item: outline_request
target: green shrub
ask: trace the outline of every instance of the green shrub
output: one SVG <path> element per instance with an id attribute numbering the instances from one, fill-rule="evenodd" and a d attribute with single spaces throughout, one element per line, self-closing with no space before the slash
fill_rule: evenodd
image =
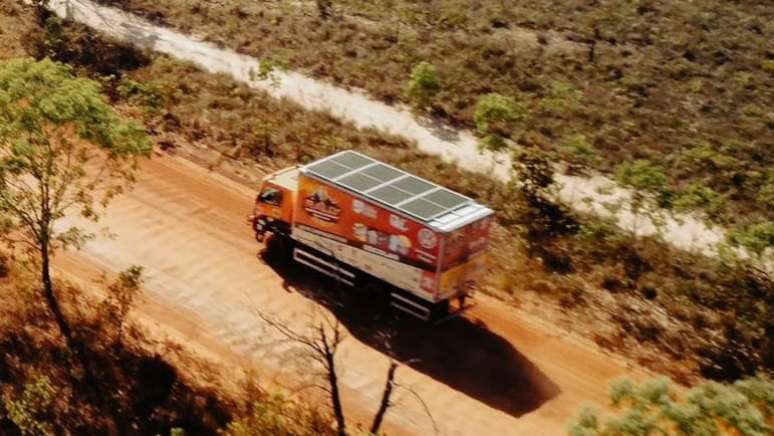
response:
<path id="1" fill-rule="evenodd" d="M 563 113 L 577 109 L 582 101 L 583 95 L 576 87 L 569 83 L 559 81 L 555 81 L 550 84 L 546 97 L 541 101 L 540 106 L 544 109 L 558 113 Z"/>
<path id="2" fill-rule="evenodd" d="M 656 195 L 659 199 L 664 198 L 671 193 L 668 183 L 666 175 L 662 167 L 647 160 L 636 160 L 632 162 L 626 162 L 618 166 L 616 173 L 616 179 L 622 186 L 633 189 L 637 191 L 642 191 Z"/>
<path id="3" fill-rule="evenodd" d="M 711 188 L 706 186 L 699 182 L 693 182 L 677 195 L 673 203 L 676 210 L 686 212 L 698 209 L 702 209 L 713 219 L 720 217 L 720 213 L 724 206 L 724 201 L 722 197 Z"/>
<path id="4" fill-rule="evenodd" d="M 621 413 L 603 421 L 596 411 L 586 408 L 569 427 L 569 435 L 574 436 L 595 436 L 704 435 L 734 434 L 742 436 L 762 436 L 771 434 L 772 411 L 774 407 L 774 385 L 769 378 L 756 377 L 728 385 L 712 382 L 704 383 L 684 393 L 673 388 L 667 379 L 655 379 L 639 385 L 625 379 L 613 384 L 610 395 L 613 408 Z"/>
<path id="5" fill-rule="evenodd" d="M 763 221 L 735 229 L 728 234 L 728 241 L 731 245 L 744 248 L 757 257 L 763 256 L 767 249 L 774 247 L 774 221 Z"/>
<path id="6" fill-rule="evenodd" d="M 774 210 L 774 170 L 770 170 L 766 178 L 766 180 L 760 188 L 756 196 L 756 200 L 769 210 Z"/>
<path id="7" fill-rule="evenodd" d="M 439 73 L 436 67 L 430 63 L 422 61 L 418 63 L 412 68 L 407 89 L 407 93 L 408 97 L 416 106 L 424 108 L 432 104 L 432 100 L 441 88 L 441 81 Z"/>
<path id="8" fill-rule="evenodd" d="M 42 376 L 30 383 L 26 384 L 20 399 L 8 399 L 6 406 L 8 418 L 16 425 L 23 436 L 45 436 L 54 434 L 52 425 L 47 421 L 46 416 L 50 411 L 54 399 L 56 395 L 56 391 L 48 377 Z"/>
<path id="9" fill-rule="evenodd" d="M 123 79 L 117 88 L 119 96 L 127 101 L 131 104 L 148 108 L 153 110 L 158 109 L 162 106 L 164 99 L 161 90 L 155 85 L 148 83 L 142 83 L 129 79 Z"/>
<path id="10" fill-rule="evenodd" d="M 710 144 L 706 142 L 700 142 L 685 150 L 680 154 L 680 160 L 697 167 L 709 167 L 709 169 L 718 169 L 725 170 L 737 168 L 740 162 L 732 156 L 717 150 Z"/>
<path id="11" fill-rule="evenodd" d="M 225 436 L 306 436 L 332 434 L 330 422 L 327 418 L 313 410 L 304 410 L 281 395 L 275 394 L 263 398 L 255 402 L 247 415 L 230 423 L 222 433 Z"/>
<path id="12" fill-rule="evenodd" d="M 592 144 L 590 144 L 586 136 L 582 134 L 574 134 L 567 138 L 567 140 L 562 144 L 562 148 L 566 150 L 570 154 L 585 163 L 587 163 L 598 159 L 599 157 L 594 149 Z"/>
<path id="13" fill-rule="evenodd" d="M 495 149 L 501 148 L 504 144 L 504 138 L 509 136 L 518 123 L 523 123 L 528 118 L 528 111 L 524 106 L 511 97 L 494 93 L 490 93 L 479 98 L 475 110 L 474 119 L 477 130 L 479 134 L 484 135 L 484 143 L 488 148 Z"/>

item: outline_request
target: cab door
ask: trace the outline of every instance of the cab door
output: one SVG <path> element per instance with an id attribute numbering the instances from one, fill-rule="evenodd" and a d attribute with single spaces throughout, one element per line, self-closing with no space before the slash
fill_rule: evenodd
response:
<path id="1" fill-rule="evenodd" d="M 285 194 L 281 188 L 267 184 L 263 188 L 256 200 L 255 216 L 270 218 L 274 220 L 281 220 L 283 217 L 283 205 L 285 198 Z"/>

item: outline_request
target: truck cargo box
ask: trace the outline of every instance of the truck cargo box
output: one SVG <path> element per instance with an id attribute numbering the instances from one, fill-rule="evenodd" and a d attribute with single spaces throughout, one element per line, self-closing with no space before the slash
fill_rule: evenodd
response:
<path id="1" fill-rule="evenodd" d="M 485 258 L 493 212 L 467 197 L 354 151 L 344 151 L 300 168 L 292 234 L 293 238 L 341 261 L 433 303 L 465 294 L 485 269 Z"/>

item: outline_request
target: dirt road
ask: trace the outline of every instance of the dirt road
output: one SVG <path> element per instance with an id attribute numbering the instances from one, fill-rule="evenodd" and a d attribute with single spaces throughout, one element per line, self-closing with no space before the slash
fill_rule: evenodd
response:
<path id="1" fill-rule="evenodd" d="M 265 326 L 255 312 L 261 310 L 286 320 L 299 329 L 314 311 L 332 311 L 350 333 L 341 353 L 342 381 L 347 406 L 356 417 L 365 417 L 376 408 L 388 363 L 387 350 L 408 365 L 398 371 L 399 382 L 412 388 L 425 401 L 437 424 L 440 435 L 562 434 L 567 422 L 584 402 L 604 403 L 609 380 L 631 372 L 626 366 L 574 341 L 558 336 L 557 330 L 536 322 L 486 297 L 468 317 L 436 326 L 427 326 L 411 320 L 380 319 L 380 314 L 349 300 L 348 293 L 337 291 L 334 285 L 294 265 L 272 265 L 264 261 L 245 221 L 255 192 L 251 189 L 179 157 L 157 156 L 144 164 L 136 189 L 116 200 L 99 226 L 107 226 L 114 237 L 97 239 L 71 258 L 112 273 L 134 265 L 143 265 L 146 277 L 145 298 L 154 301 L 154 318 L 163 322 L 165 317 L 185 331 L 182 337 L 207 339 L 199 343 L 234 353 L 243 364 L 259 367 L 262 374 L 299 378 L 288 355 L 293 349 Z M 392 434 L 434 434 L 434 426 L 415 397 L 404 390 L 387 420 Z M 393 334 L 387 341 L 379 338 L 385 324 Z"/>

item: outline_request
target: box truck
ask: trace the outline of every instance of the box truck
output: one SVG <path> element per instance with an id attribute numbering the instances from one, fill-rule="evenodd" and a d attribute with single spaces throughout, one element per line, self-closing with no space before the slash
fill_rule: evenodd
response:
<path id="1" fill-rule="evenodd" d="M 453 312 L 466 309 L 465 299 L 472 291 L 477 280 L 484 272 L 493 211 L 465 196 L 354 151 L 343 151 L 304 166 L 287 168 L 268 175 L 262 181 L 253 212 L 249 219 L 260 243 L 269 231 L 279 243 L 271 245 L 299 263 L 334 278 L 344 284 L 365 289 L 378 289 L 388 295 L 390 306 L 425 320 L 448 316 L 452 311 L 450 302 L 458 302 Z"/>

